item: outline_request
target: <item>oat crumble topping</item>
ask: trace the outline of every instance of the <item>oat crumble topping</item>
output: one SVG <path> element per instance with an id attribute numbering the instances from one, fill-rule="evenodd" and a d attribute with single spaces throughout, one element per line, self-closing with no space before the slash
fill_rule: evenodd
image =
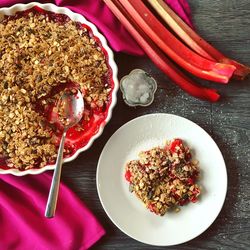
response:
<path id="1" fill-rule="evenodd" d="M 51 96 L 53 91 L 57 87 L 68 82 L 75 82 L 83 92 L 85 104 L 91 109 L 104 108 L 108 101 L 111 87 L 108 81 L 109 71 L 105 56 L 101 48 L 86 28 L 80 28 L 79 23 L 74 22 L 62 14 L 58 15 L 59 19 L 47 12 L 41 13 L 34 10 L 26 14 L 19 14 L 15 17 L 5 17 L 0 23 L 0 141 L 0 157 L 5 157 L 9 167 L 15 167 L 22 170 L 34 167 L 41 167 L 55 160 L 56 154 L 56 142 L 52 128 L 43 115 L 37 108 L 38 103 L 44 107 L 52 102 L 55 96 Z M 88 120 L 88 114 L 83 119 Z"/>
<path id="2" fill-rule="evenodd" d="M 189 202 L 196 202 L 197 198 L 200 194 L 200 187 L 195 183 L 199 175 L 198 161 L 192 161 L 190 150 L 180 139 L 175 139 L 162 148 L 160 147 L 156 147 L 149 150 L 140 152 L 138 160 L 132 160 L 126 164 L 125 178 L 129 183 L 129 191 L 135 194 L 145 205 L 150 211 L 158 215 L 164 215 L 169 210 L 173 209 L 179 212 L 179 207 Z"/>

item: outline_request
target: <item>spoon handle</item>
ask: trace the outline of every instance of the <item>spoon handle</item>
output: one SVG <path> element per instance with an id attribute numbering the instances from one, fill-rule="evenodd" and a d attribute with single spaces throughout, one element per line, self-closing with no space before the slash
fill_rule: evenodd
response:
<path id="1" fill-rule="evenodd" d="M 53 218 L 55 214 L 56 207 L 58 195 L 59 188 L 60 182 L 61 173 L 63 158 L 63 152 L 65 139 L 67 130 L 64 130 L 63 134 L 62 135 L 58 152 L 57 161 L 56 159 L 56 164 L 53 176 L 52 183 L 50 189 L 49 196 L 47 202 L 45 214 L 45 217 L 49 218 Z"/>

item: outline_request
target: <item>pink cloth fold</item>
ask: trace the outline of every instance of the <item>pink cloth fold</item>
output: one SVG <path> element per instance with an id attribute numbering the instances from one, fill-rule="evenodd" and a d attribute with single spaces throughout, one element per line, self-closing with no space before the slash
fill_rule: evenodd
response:
<path id="1" fill-rule="evenodd" d="M 9 250 L 14 250 L 18 249 L 29 250 L 83 250 L 87 249 L 106 233 L 94 216 L 82 202 L 61 182 L 56 217 L 52 219 L 48 219 L 44 218 L 44 211 L 51 182 L 52 177 L 50 173 L 44 173 L 36 176 L 31 175 L 22 177 L 17 177 L 9 175 L 0 175 L 0 249 Z M 87 19 L 95 24 L 105 36 L 114 50 L 129 53 L 135 55 L 141 55 L 145 54 L 104 3 L 102 0 L 83 0 L 79 1 L 67 0 L 56 0 L 54 1 L 39 1 L 43 3 L 51 2 L 60 6 L 64 6 L 85 16 Z M 191 26 L 190 11 L 188 4 L 185 0 L 166 0 L 169 4 L 171 8 L 175 11 Z M 26 3 L 31 1 L 3 0 L 0 3 L 0 7 L 7 7 L 17 3 Z"/>
<path id="2" fill-rule="evenodd" d="M 90 211 L 79 199 L 79 198 L 61 182 L 56 215 L 53 219 L 48 219 L 44 217 L 45 208 L 52 177 L 50 173 L 45 173 L 38 176 L 32 175 L 21 177 L 17 177 L 9 175 L 4 175 L 0 176 L 0 234 L 0 249 L 9 250 L 15 250 L 19 249 L 28 250 L 86 250 L 105 234 L 103 227 L 99 223 Z"/>

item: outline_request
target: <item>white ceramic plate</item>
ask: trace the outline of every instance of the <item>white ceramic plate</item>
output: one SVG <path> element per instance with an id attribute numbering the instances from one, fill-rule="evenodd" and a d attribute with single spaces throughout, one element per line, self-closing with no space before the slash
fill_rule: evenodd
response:
<path id="1" fill-rule="evenodd" d="M 107 52 L 108 56 L 108 62 L 112 70 L 113 75 L 112 76 L 114 84 L 114 87 L 112 91 L 112 101 L 109 107 L 108 114 L 105 120 L 101 125 L 97 133 L 93 135 L 86 145 L 80 148 L 71 156 L 65 159 L 64 162 L 69 162 L 73 160 L 82 152 L 90 148 L 96 138 L 97 138 L 102 134 L 105 124 L 110 120 L 112 115 L 112 111 L 115 105 L 117 100 L 116 96 L 119 85 L 117 75 L 117 66 L 114 60 L 113 52 L 112 51 L 107 44 L 107 42 L 103 35 L 99 33 L 95 25 L 88 21 L 81 15 L 73 12 L 67 8 L 63 7 L 59 7 L 53 4 L 49 3 L 45 4 L 41 4 L 36 2 L 32 2 L 27 4 L 17 4 L 7 8 L 0 8 L 0 19 L 5 15 L 15 15 L 15 13 L 19 11 L 23 11 L 31 8 L 37 6 L 47 11 L 50 11 L 56 13 L 64 14 L 68 16 L 71 20 L 85 24 L 90 27 L 95 37 L 99 38 L 103 48 Z M 12 174 L 18 176 L 22 176 L 28 174 L 39 174 L 45 171 L 54 169 L 55 165 L 46 165 L 45 167 L 37 169 L 30 169 L 23 171 L 13 168 L 5 170 L 0 168 L 0 174 Z"/>
<path id="2" fill-rule="evenodd" d="M 175 115 L 167 114 L 152 114 L 137 118 L 127 123 L 117 130 L 111 137 L 105 146 L 99 159 L 97 171 L 97 186 L 99 197 L 105 211 L 116 226 L 125 233 L 131 237 L 144 243 L 161 246 L 169 246 L 183 243 L 196 237 L 206 230 L 213 222 L 218 215 L 223 205 L 225 199 L 227 188 L 227 175 L 225 163 L 222 155 L 218 147 L 211 137 L 200 127 L 194 123 L 184 118 Z M 124 177 L 125 165 L 129 160 L 136 159 L 139 152 L 155 146 L 164 145 L 165 139 L 181 138 L 191 147 L 194 158 L 200 160 L 201 178 L 200 183 L 203 189 L 202 194 L 198 202 L 181 207 L 181 211 L 178 213 L 171 212 L 166 214 L 162 217 L 155 215 L 145 208 L 142 202 L 129 192 L 128 185 Z"/>

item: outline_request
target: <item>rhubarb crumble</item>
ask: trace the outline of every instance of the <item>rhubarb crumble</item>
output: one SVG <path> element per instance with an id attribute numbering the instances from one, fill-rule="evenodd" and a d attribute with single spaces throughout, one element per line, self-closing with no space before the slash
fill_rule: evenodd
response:
<path id="1" fill-rule="evenodd" d="M 200 193 L 200 188 L 196 182 L 199 176 L 199 169 L 197 161 L 192 161 L 192 158 L 190 150 L 180 139 L 175 139 L 169 142 L 163 147 L 156 147 L 149 150 L 140 152 L 138 160 L 132 160 L 126 164 L 125 178 L 129 183 L 129 190 L 137 196 L 145 205 L 150 211 L 158 215 L 164 215 L 169 210 L 174 210 L 178 211 L 179 207 L 190 202 L 196 202 Z"/>
<path id="2" fill-rule="evenodd" d="M 49 108 L 54 105 L 64 87 L 69 83 L 77 86 L 83 92 L 86 111 L 82 123 L 86 125 L 91 119 L 94 114 L 106 112 L 111 99 L 110 95 L 113 87 L 110 78 L 110 70 L 107 57 L 98 39 L 94 37 L 89 27 L 73 21 L 63 14 L 56 14 L 35 7 L 27 11 L 19 12 L 14 16 L 6 16 L 0 22 L 0 143 L 0 158 L 4 159 L 8 167 L 13 167 L 23 170 L 35 167 L 42 167 L 49 163 L 53 163 L 56 157 L 57 149 L 57 137 L 58 131 L 48 118 Z"/>

